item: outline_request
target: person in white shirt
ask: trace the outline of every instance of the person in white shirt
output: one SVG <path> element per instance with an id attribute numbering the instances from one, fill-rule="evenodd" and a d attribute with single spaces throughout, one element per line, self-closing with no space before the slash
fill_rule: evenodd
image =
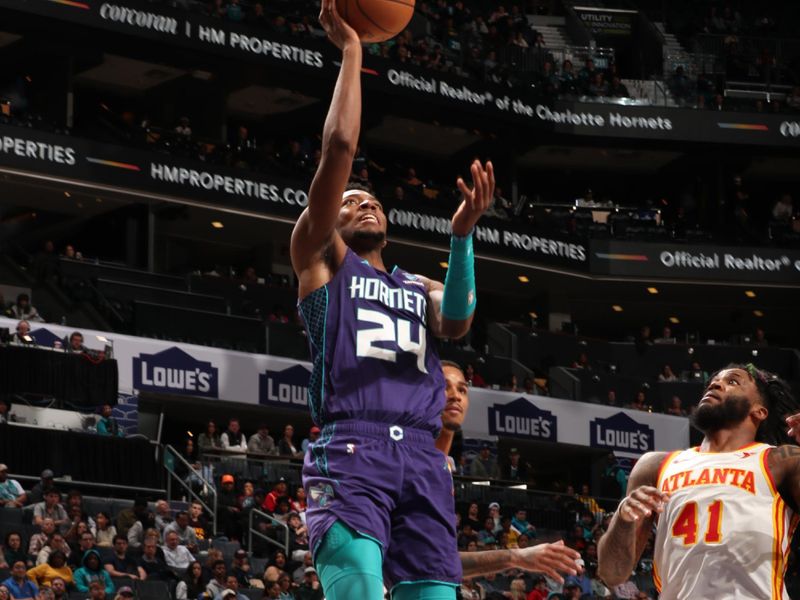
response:
<path id="1" fill-rule="evenodd" d="M 8 468 L 6 464 L 0 464 L 0 506 L 5 506 L 18 508 L 23 506 L 27 500 L 27 496 L 20 484 L 15 480 L 7 478 Z"/>
<path id="2" fill-rule="evenodd" d="M 247 451 L 247 441 L 246 437 L 240 430 L 240 423 L 237 417 L 232 417 L 229 421 L 228 429 L 222 433 L 220 437 L 222 448 L 233 454 L 238 454 L 245 455 Z"/>
<path id="3" fill-rule="evenodd" d="M 170 531 L 166 536 L 166 543 L 162 548 L 167 565 L 174 568 L 181 569 L 186 569 L 194 560 L 193 556 L 186 546 L 180 545 L 178 534 L 174 531 Z"/>

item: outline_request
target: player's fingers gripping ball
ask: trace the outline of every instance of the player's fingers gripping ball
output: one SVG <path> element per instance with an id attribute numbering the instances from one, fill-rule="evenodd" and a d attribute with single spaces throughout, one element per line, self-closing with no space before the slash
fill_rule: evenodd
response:
<path id="1" fill-rule="evenodd" d="M 415 0 L 336 0 L 337 11 L 358 34 L 363 43 L 377 43 L 391 39 L 403 31 L 410 21 L 414 13 Z"/>

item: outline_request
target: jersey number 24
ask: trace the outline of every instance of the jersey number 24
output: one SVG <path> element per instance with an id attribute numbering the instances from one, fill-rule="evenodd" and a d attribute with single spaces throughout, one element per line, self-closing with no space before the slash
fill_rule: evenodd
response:
<path id="1" fill-rule="evenodd" d="M 397 357 L 397 350 L 387 347 L 374 345 L 378 343 L 394 344 L 399 351 L 414 353 L 417 357 L 417 368 L 423 373 L 427 373 L 425 366 L 426 342 L 424 325 L 418 323 L 418 342 L 412 341 L 411 336 L 412 322 L 405 319 L 399 319 L 395 320 L 387 314 L 377 311 L 359 308 L 356 315 L 360 325 L 366 323 L 377 325 L 377 327 L 357 330 L 356 353 L 358 357 L 369 357 L 396 363 Z"/>

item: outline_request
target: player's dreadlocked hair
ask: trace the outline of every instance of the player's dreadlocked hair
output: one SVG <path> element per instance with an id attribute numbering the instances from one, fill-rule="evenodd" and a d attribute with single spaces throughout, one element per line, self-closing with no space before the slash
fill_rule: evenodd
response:
<path id="1" fill-rule="evenodd" d="M 767 419 L 761 423 L 756 433 L 756 441 L 773 445 L 795 444 L 794 439 L 788 436 L 785 418 L 800 411 L 800 405 L 794 397 L 789 384 L 773 373 L 758 368 L 750 362 L 746 364 L 729 364 L 721 370 L 736 368 L 747 372 L 756 385 L 762 401 L 769 413 Z"/>

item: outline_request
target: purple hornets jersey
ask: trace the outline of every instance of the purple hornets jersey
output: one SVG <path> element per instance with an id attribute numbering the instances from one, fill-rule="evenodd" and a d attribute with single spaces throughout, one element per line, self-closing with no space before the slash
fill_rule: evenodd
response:
<path id="1" fill-rule="evenodd" d="M 348 248 L 343 262 L 332 280 L 303 299 L 299 307 L 309 336 L 313 365 L 309 386 L 309 404 L 313 420 L 320 427 L 335 421 L 354 419 L 429 430 L 436 436 L 441 426 L 441 413 L 445 404 L 445 384 L 433 337 L 427 327 L 427 310 L 428 296 L 423 282 L 413 275 L 396 268 L 390 273 L 378 271 Z"/>

